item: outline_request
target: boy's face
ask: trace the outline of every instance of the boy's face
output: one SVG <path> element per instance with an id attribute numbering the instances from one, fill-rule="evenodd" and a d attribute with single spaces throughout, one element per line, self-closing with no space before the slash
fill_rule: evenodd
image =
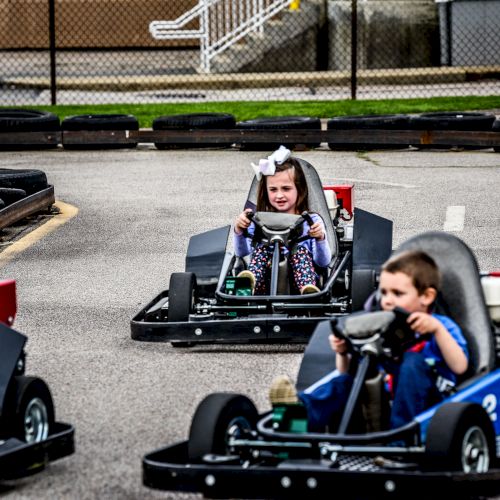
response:
<path id="1" fill-rule="evenodd" d="M 427 312 L 436 295 L 434 288 L 429 288 L 420 295 L 409 276 L 401 272 L 391 273 L 384 271 L 381 274 L 379 288 L 381 295 L 381 306 L 383 310 L 388 311 L 396 307 L 400 307 L 410 312 Z"/>

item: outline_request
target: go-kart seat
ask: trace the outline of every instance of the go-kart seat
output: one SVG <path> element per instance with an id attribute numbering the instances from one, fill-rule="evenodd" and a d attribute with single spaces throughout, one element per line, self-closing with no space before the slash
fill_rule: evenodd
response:
<path id="1" fill-rule="evenodd" d="M 470 358 L 467 373 L 460 379 L 462 380 L 491 371 L 495 365 L 495 348 L 489 315 L 480 281 L 479 269 L 475 256 L 464 242 L 452 234 L 441 232 L 428 232 L 416 236 L 406 241 L 394 252 L 395 254 L 408 250 L 421 250 L 429 254 L 436 262 L 442 274 L 441 296 L 447 309 L 443 313 L 448 315 L 460 326 L 468 344 Z"/>
<path id="2" fill-rule="evenodd" d="M 303 170 L 308 189 L 308 198 L 310 212 L 317 213 L 323 220 L 325 227 L 326 236 L 330 245 L 332 255 L 329 267 L 332 266 L 339 252 L 335 229 L 323 190 L 322 184 L 318 174 L 314 167 L 306 161 L 300 158 L 296 158 L 299 162 Z M 258 181 L 254 176 L 250 189 L 245 207 L 255 210 L 257 198 L 257 193 Z"/>

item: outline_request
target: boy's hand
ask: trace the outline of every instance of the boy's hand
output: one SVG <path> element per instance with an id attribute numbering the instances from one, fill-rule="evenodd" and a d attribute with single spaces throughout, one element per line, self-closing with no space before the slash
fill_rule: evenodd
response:
<path id="1" fill-rule="evenodd" d="M 347 353 L 348 349 L 347 344 L 345 339 L 341 339 L 336 336 L 330 333 L 329 338 L 329 342 L 332 349 L 334 351 L 339 354 L 343 355 Z"/>
<path id="2" fill-rule="evenodd" d="M 325 234 L 322 223 L 318 221 L 319 222 L 315 222 L 310 228 L 308 234 L 312 237 L 318 240 L 322 240 L 325 238 Z"/>
<path id="3" fill-rule="evenodd" d="M 236 219 L 234 226 L 234 230 L 236 234 L 240 234 L 250 226 L 251 222 L 251 221 L 247 216 L 248 212 L 249 213 L 253 211 L 251 209 L 247 209 L 241 213 Z"/>
<path id="4" fill-rule="evenodd" d="M 414 331 L 423 334 L 435 334 L 439 330 L 442 325 L 440 321 L 431 315 L 427 313 L 423 312 L 415 312 L 410 314 L 407 321 L 412 329 Z"/>

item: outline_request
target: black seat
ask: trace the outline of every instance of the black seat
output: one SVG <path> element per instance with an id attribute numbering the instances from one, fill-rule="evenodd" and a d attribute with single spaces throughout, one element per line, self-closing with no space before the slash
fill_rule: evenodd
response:
<path id="1" fill-rule="evenodd" d="M 466 244 L 460 239 L 452 234 L 441 232 L 428 232 L 416 236 L 403 243 L 397 250 L 395 254 L 408 250 L 420 250 L 429 254 L 436 262 L 442 274 L 441 296 L 445 303 L 448 315 L 460 326 L 468 344 L 470 356 L 469 367 L 465 378 L 491 371 L 495 365 L 495 346 L 492 331 L 491 322 L 481 286 L 479 269 L 475 256 Z"/>

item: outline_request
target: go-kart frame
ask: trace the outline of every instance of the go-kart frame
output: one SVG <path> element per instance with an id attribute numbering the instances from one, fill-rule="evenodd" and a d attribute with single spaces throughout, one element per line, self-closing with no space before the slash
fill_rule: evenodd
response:
<path id="1" fill-rule="evenodd" d="M 0 481 L 16 479 L 39 472 L 44 469 L 48 463 L 74 453 L 74 427 L 66 423 L 55 421 L 55 411 L 49 389 L 42 379 L 25 375 L 26 358 L 24 348 L 27 337 L 8 326 L 13 323 L 16 312 L 15 281 L 7 280 L 0 283 Z"/>
<path id="2" fill-rule="evenodd" d="M 372 342 L 358 366 L 350 396 L 340 423 L 322 432 L 309 432 L 300 420 L 308 421 L 301 405 L 275 405 L 272 410 L 259 414 L 252 401 L 242 394 L 211 393 L 199 404 L 192 421 L 188 440 L 164 447 L 145 455 L 143 459 L 143 481 L 146 486 L 165 490 L 199 492 L 210 498 L 326 498 L 339 491 L 342 498 L 441 498 L 445 495 L 455 499 L 500 495 L 500 405 L 500 363 L 498 345 L 500 334 L 499 303 L 492 308 L 485 300 L 483 278 L 495 280 L 497 297 L 500 286 L 500 276 L 480 273 L 473 254 L 461 240 L 450 234 L 431 232 L 409 239 L 397 251 L 419 249 L 428 252 L 435 259 L 443 274 L 442 305 L 459 324 L 468 342 L 470 354 L 468 373 L 444 400 L 415 417 L 411 422 L 398 429 L 381 428 L 361 431 L 357 426 L 361 415 L 366 425 L 369 412 L 361 414 L 355 405 L 361 395 L 361 383 L 368 383 L 368 371 L 363 371 L 364 361 L 375 352 L 386 356 L 382 335 L 387 332 L 387 321 L 380 322 L 380 312 L 366 312 L 363 319 L 365 325 L 372 325 L 378 331 L 350 329 L 351 343 L 355 334 L 358 344 Z M 318 324 L 306 348 L 296 382 L 297 390 L 303 390 L 335 370 L 335 359 L 328 342 L 334 320 L 324 320 Z M 355 314 L 336 320 L 344 323 L 359 315 Z"/>
<path id="3" fill-rule="evenodd" d="M 328 317 L 342 316 L 359 307 L 376 287 L 377 272 L 392 250 L 392 221 L 356 207 L 351 207 L 349 224 L 344 224 L 345 207 L 339 207 L 334 196 L 332 211 L 327 202 L 324 188 L 314 167 L 304 160 L 299 159 L 308 184 L 310 211 L 319 214 L 325 223 L 326 234 L 332 248 L 332 260 L 326 271 L 320 292 L 305 296 L 282 293 L 250 296 L 228 293 L 226 279 L 233 279 L 243 262 L 228 249 L 229 225 L 192 236 L 187 251 L 185 272 L 171 274 L 169 289 L 162 292 L 146 305 L 131 321 L 131 335 L 134 340 L 169 342 L 175 347 L 185 347 L 201 343 L 306 343 L 318 322 Z M 255 210 L 257 187 L 257 181 L 254 177 L 245 207 Z"/>

